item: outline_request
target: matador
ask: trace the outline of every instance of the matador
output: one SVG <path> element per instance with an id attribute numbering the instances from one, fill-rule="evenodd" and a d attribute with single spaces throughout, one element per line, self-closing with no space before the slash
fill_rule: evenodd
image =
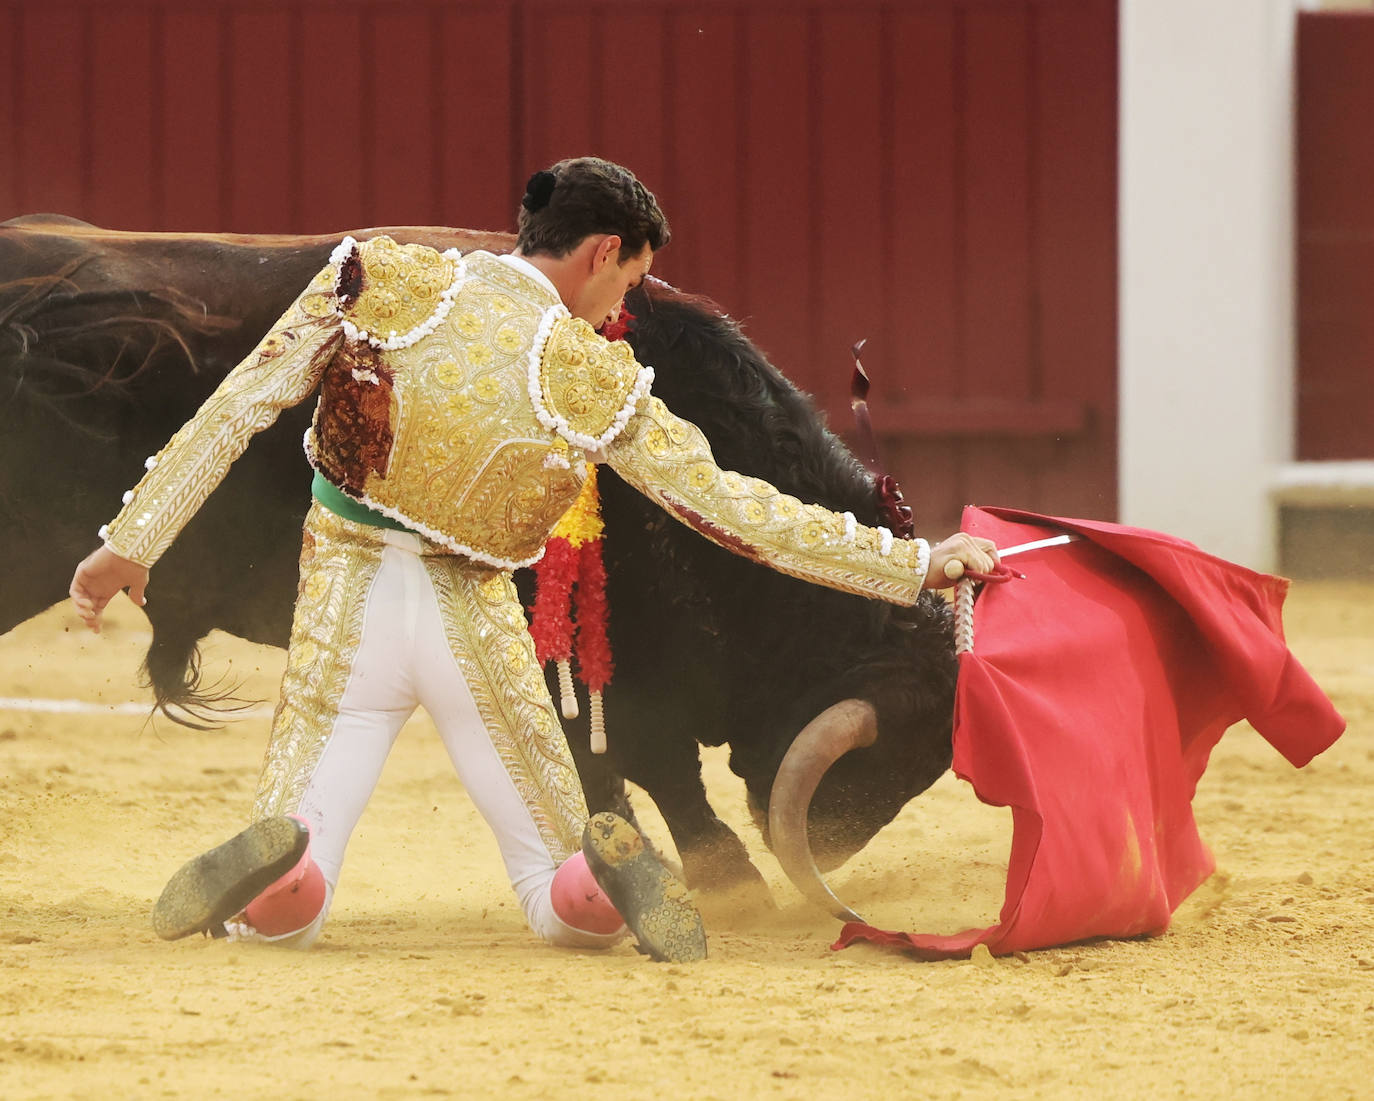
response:
<path id="1" fill-rule="evenodd" d="M 346 239 L 273 328 L 156 456 L 91 555 L 78 566 L 70 591 L 78 614 L 96 630 L 105 605 L 123 587 L 141 604 L 149 571 L 248 444 L 280 411 L 319 393 L 305 448 L 315 472 L 300 561 L 300 581 L 283 681 L 249 827 L 190 861 L 173 876 L 153 910 L 154 929 L 167 940 L 202 932 L 303 948 L 316 941 L 329 911 L 348 843 L 400 728 L 418 706 L 428 711 L 468 794 L 495 835 L 511 883 L 533 932 L 554 945 L 601 948 L 632 932 L 641 950 L 658 960 L 693 960 L 706 955 L 705 930 L 685 888 L 629 823 L 609 813 L 591 818 L 512 582 L 512 571 L 537 561 L 554 526 L 580 493 L 589 462 L 602 463 L 709 540 L 787 573 L 835 588 L 899 603 L 913 603 L 924 584 L 947 585 L 945 564 L 989 571 L 996 562 L 991 543 L 957 534 L 933 549 L 783 494 L 768 483 L 718 468 L 703 434 L 653 397 L 653 368 L 595 330 L 619 316 L 625 293 L 645 279 L 670 230 L 655 198 L 628 170 L 595 157 L 563 161 L 531 177 L 519 208 L 517 249 L 511 254 L 441 252 L 388 238 Z"/>

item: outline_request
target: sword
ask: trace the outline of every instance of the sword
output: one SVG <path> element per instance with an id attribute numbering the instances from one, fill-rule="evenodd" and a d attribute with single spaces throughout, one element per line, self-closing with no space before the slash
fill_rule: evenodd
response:
<path id="1" fill-rule="evenodd" d="M 1076 533 L 1064 533 L 1059 535 L 1016 545 L 1008 548 L 998 550 L 999 560 L 1026 552 L 1042 548 L 1067 544 L 1080 538 Z"/>
<path id="2" fill-rule="evenodd" d="M 999 561 L 1020 554 L 1034 550 L 1067 544 L 1082 538 L 1074 533 L 1062 533 L 1062 534 L 1016 545 L 1004 549 L 998 548 Z M 956 580 L 965 576 L 966 572 L 962 562 L 955 559 L 945 564 L 945 576 L 951 580 Z M 973 579 L 986 580 L 982 575 L 975 575 Z M 994 575 L 993 580 L 1004 580 Z"/>

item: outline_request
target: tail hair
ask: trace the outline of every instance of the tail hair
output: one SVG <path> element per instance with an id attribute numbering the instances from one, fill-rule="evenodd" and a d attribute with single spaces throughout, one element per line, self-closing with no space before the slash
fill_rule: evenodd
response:
<path id="1" fill-rule="evenodd" d="M 226 721 L 265 701 L 241 696 L 242 682 L 225 674 L 211 684 L 203 684 L 202 653 L 196 641 L 162 639 L 155 636 L 141 669 L 144 684 L 153 690 L 155 712 L 184 727 L 205 731 L 222 729 Z"/>
<path id="2" fill-rule="evenodd" d="M 0 385 L 7 399 L 22 396 L 50 407 L 76 430 L 89 433 L 93 429 L 65 411 L 65 406 L 103 391 L 124 393 L 157 361 L 169 355 L 179 357 L 193 373 L 200 368 L 192 341 L 240 327 L 239 320 L 209 313 L 204 304 L 172 288 L 81 290 L 74 278 L 89 259 L 77 259 L 51 273 L 0 282 Z"/>

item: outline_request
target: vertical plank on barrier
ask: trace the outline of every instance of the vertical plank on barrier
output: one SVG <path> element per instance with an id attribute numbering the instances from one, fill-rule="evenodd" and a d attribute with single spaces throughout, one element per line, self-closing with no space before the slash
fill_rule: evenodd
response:
<path id="1" fill-rule="evenodd" d="M 963 503 L 958 450 L 947 441 L 912 436 L 909 422 L 932 399 L 952 400 L 957 394 L 962 370 L 960 260 L 962 253 L 962 193 L 958 173 L 958 74 L 955 55 L 956 15 L 948 4 L 900 12 L 894 19 L 888 46 L 892 76 L 892 194 L 884 230 L 892 242 L 886 276 L 891 289 L 884 347 L 874 348 L 865 361 L 874 382 L 871 404 L 875 428 L 883 434 L 884 460 L 901 483 L 921 533 L 954 529 Z"/>
<path id="2" fill-rule="evenodd" d="M 741 114 L 744 110 L 743 61 L 740 54 L 741 13 L 692 4 L 674 12 L 666 40 L 669 55 L 662 68 L 670 74 L 665 129 L 672 135 L 669 170 L 663 180 L 663 200 L 675 234 L 670 254 L 665 254 L 665 272 L 672 282 L 712 297 L 732 316 L 740 317 L 750 308 L 744 291 L 750 257 L 741 240 L 741 190 L 751 152 L 743 147 Z"/>
<path id="3" fill-rule="evenodd" d="M 227 103 L 228 157 L 225 166 L 225 228 L 238 232 L 290 232 L 300 199 L 299 148 L 292 144 L 300 100 L 295 87 L 300 74 L 294 63 L 300 44 L 294 40 L 298 14 L 289 8 L 233 8 L 228 10 L 229 34 L 224 92 Z"/>
<path id="4" fill-rule="evenodd" d="M 971 7 L 965 11 L 965 112 L 963 120 L 964 185 L 967 193 L 964 288 L 967 305 L 964 339 L 968 354 L 964 382 L 1021 397 L 1030 394 L 1030 248 L 1032 235 L 1029 168 L 1032 151 L 1029 120 L 1031 88 L 1027 11 L 1019 7 Z"/>
<path id="5" fill-rule="evenodd" d="M 162 208 L 158 228 L 188 231 L 217 231 L 227 228 L 227 211 L 223 200 L 229 150 L 224 93 L 227 20 L 216 10 L 177 5 L 168 7 L 162 14 L 158 101 L 161 109 L 158 124 L 162 147 L 160 159 Z"/>
<path id="6" fill-rule="evenodd" d="M 159 167 L 163 151 L 162 143 L 154 138 L 154 114 L 160 86 L 154 66 L 153 19 L 148 8 L 115 5 L 89 8 L 92 47 L 87 79 L 89 83 L 89 108 L 85 120 L 90 142 L 89 185 L 86 216 L 96 224 L 111 228 L 147 229 L 159 220 L 164 180 Z"/>
<path id="7" fill-rule="evenodd" d="M 1374 349 L 1374 201 L 1374 145 L 1367 136 L 1374 104 L 1374 13 L 1302 12 L 1298 24 L 1297 123 L 1298 182 L 1297 187 L 1297 452 L 1301 460 L 1374 460 L 1374 386 L 1370 386 Z"/>
<path id="8" fill-rule="evenodd" d="M 617 10 L 604 52 L 606 74 L 600 83 L 599 102 L 593 107 L 602 122 L 599 142 L 581 152 L 602 156 L 630 168 L 666 205 L 669 197 L 661 192 L 667 181 L 668 143 L 680 149 L 682 136 L 665 128 L 665 106 L 669 97 L 672 69 L 665 70 L 663 58 L 668 45 L 666 4 L 625 5 Z M 671 223 L 675 207 L 666 209 Z M 593 9 L 588 18 L 595 20 L 598 14 Z"/>
<path id="9" fill-rule="evenodd" d="M 20 14 L 15 6 L 0 7 L 0 147 L 9 154 L 0 158 L 0 221 L 28 212 L 20 208 L 20 182 L 18 132 L 20 106 L 23 101 L 23 74 L 19 67 L 18 51 Z"/>
<path id="10" fill-rule="evenodd" d="M 519 9 L 453 5 L 443 8 L 439 34 L 443 59 L 437 117 L 442 211 L 440 224 L 472 228 L 514 230 L 516 208 L 526 176 L 517 130 L 520 124 L 520 57 L 516 47 L 521 16 Z"/>
<path id="11" fill-rule="evenodd" d="M 433 123 L 438 95 L 435 66 L 437 49 L 427 5 L 376 5 L 371 11 L 370 39 L 386 46 L 366 53 L 363 60 L 372 71 L 373 139 L 363 152 L 380 166 L 374 177 L 371 217 L 375 223 L 391 225 L 440 223 L 440 206 L 435 188 L 438 178 L 436 134 Z"/>
<path id="12" fill-rule="evenodd" d="M 583 155 L 597 149 L 612 121 L 601 117 L 604 81 L 614 78 L 616 55 L 600 34 L 590 12 L 573 8 L 539 7 L 522 7 L 522 42 L 524 49 L 520 72 L 525 103 L 523 143 L 526 161 L 532 166 L 541 166 L 564 158 Z"/>
<path id="13" fill-rule="evenodd" d="M 850 348 L 858 339 L 869 338 L 872 354 L 880 354 L 888 292 L 885 268 L 890 252 L 884 230 L 885 208 L 891 199 L 889 144 L 885 131 L 890 101 L 883 86 L 884 24 L 877 11 L 828 7 L 818 11 L 813 95 L 817 114 L 812 159 L 818 207 L 825 214 L 810 227 L 817 244 L 813 297 L 814 343 L 808 383 L 824 407 L 834 411 L 833 428 L 846 435 L 852 427 L 848 411 L 851 368 Z"/>
<path id="14" fill-rule="evenodd" d="M 16 122 L 15 158 L 20 170 L 19 206 L 26 212 L 50 212 L 85 218 L 88 209 L 85 186 L 89 147 L 84 118 L 87 89 L 85 65 L 89 40 L 85 10 L 71 7 L 36 8 L 30 5 L 21 9 L 20 36 L 16 49 L 22 81 L 22 112 Z"/>
<path id="15" fill-rule="evenodd" d="M 1031 281 L 1036 227 L 1033 222 L 1032 164 L 1035 148 L 1031 128 L 1035 63 L 1029 29 L 1033 8 L 972 6 L 963 12 L 964 111 L 962 121 L 963 178 L 966 209 L 963 265 L 964 331 L 962 339 L 966 351 L 960 381 L 959 396 L 974 403 L 1026 400 L 1033 395 L 1038 361 L 1034 353 Z M 964 500 L 972 504 L 1034 501 L 1035 474 L 1022 451 L 997 435 L 971 433 L 963 437 Z"/>
<path id="16" fill-rule="evenodd" d="M 743 173 L 740 249 L 751 257 L 744 293 L 749 303 L 749 314 L 741 319 L 747 332 L 785 373 L 804 388 L 807 384 L 811 342 L 805 324 L 813 277 L 812 219 L 816 211 L 807 164 L 813 127 L 808 94 L 811 61 L 806 13 L 791 10 L 743 12 L 745 131 L 751 148 Z"/>
<path id="17" fill-rule="evenodd" d="M 1109 518 L 1116 514 L 1117 198 L 1117 65 L 1115 4 L 1051 5 L 1042 10 L 1035 30 L 1038 175 L 1035 185 L 1037 239 L 1031 298 L 1038 306 L 1039 397 L 1082 402 L 1088 419 L 1080 433 L 1049 438 L 1036 466 L 1041 472 L 1039 509 L 1063 515 Z"/>
<path id="18" fill-rule="evenodd" d="M 300 126 L 294 138 L 300 163 L 301 208 L 294 213 L 300 232 L 333 233 L 376 224 L 365 204 L 360 161 L 369 156 L 361 136 L 360 80 L 357 69 L 362 59 L 362 25 L 357 9 L 335 4 L 327 8 L 305 8 L 301 14 L 300 51 L 296 62 L 299 68 Z"/>

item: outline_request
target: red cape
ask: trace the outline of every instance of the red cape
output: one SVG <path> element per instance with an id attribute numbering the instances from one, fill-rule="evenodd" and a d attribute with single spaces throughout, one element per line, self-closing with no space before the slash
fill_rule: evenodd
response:
<path id="1" fill-rule="evenodd" d="M 974 650 L 961 656 L 954 719 L 954 770 L 988 804 L 1013 808 L 1013 833 L 1005 898 L 998 925 L 945 937 L 883 931 L 855 922 L 844 925 L 836 949 L 864 939 L 929 959 L 965 957 L 981 942 L 996 955 L 1094 938 L 1162 933 L 1180 902 L 1213 872 L 1215 863 L 1197 832 L 1190 804 L 1212 749 L 1228 726 L 1245 719 L 1294 766 L 1301 767 L 1336 740 L 1346 723 L 1285 645 L 1280 612 L 1288 582 L 1212 557 L 1186 541 L 1142 529 L 1000 509 L 968 508 L 961 527 L 1006 547 L 1071 530 L 1084 537 L 1075 543 L 1026 553 L 1007 562 L 1027 578 L 984 587 L 974 606 Z"/>

